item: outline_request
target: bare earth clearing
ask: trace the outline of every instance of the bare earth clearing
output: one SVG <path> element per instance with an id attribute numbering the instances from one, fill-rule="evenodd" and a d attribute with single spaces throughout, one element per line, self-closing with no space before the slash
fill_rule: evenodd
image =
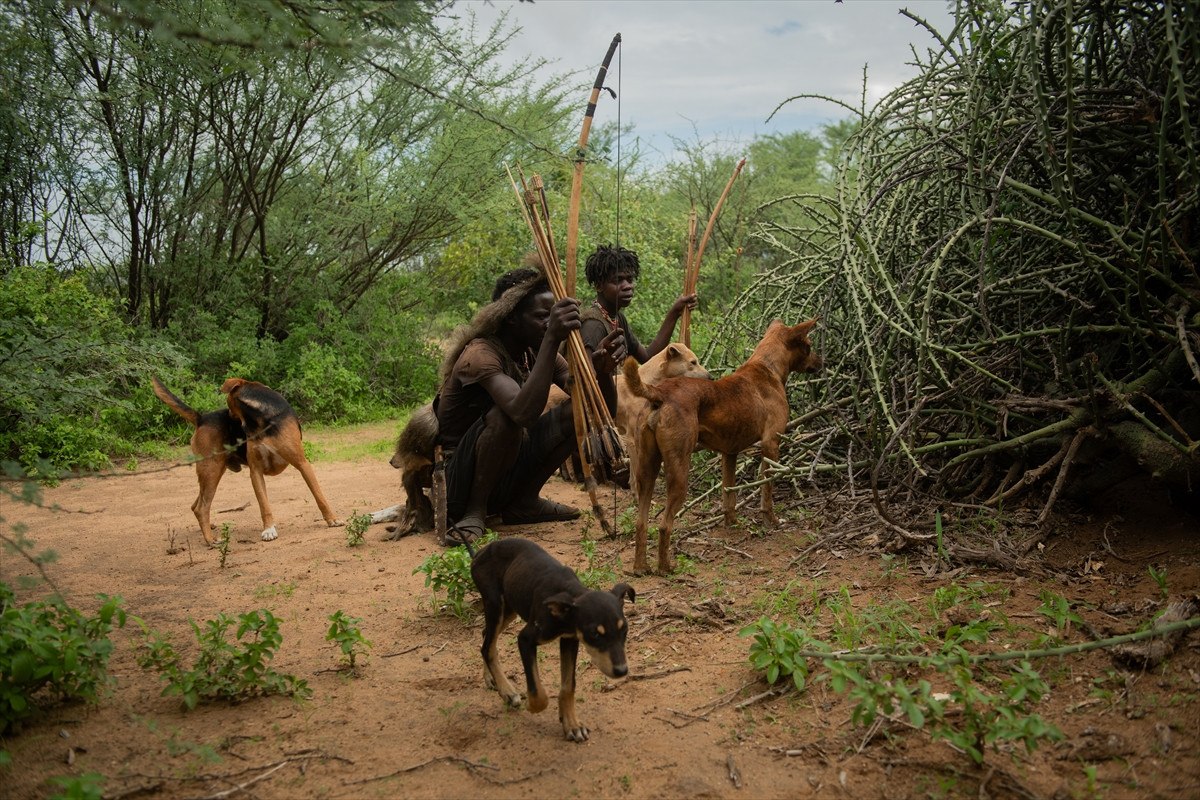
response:
<path id="1" fill-rule="evenodd" d="M 61 555 L 49 572 L 74 605 L 91 612 L 96 592 L 120 593 L 130 614 L 170 636 L 189 660 L 197 648 L 187 622 L 268 607 L 282 620 L 283 642 L 273 667 L 307 680 L 315 693 L 308 703 L 274 698 L 182 711 L 177 699 L 160 697 L 162 682 L 136 665 L 137 625 L 115 632 L 115 692 L 98 707 L 59 706 L 1 745 L 15 762 L 0 778 L 0 797 L 45 797 L 50 776 L 96 772 L 105 776 L 105 797 L 531 797 L 754 797 L 937 797 L 1200 797 L 1200 636 L 1193 635 L 1162 667 L 1143 675 L 1116 670 L 1108 653 L 1099 651 L 1034 664 L 1053 688 L 1036 710 L 1068 735 L 1028 756 L 1021 749 L 989 754 L 982 770 L 962 754 L 897 720 L 869 733 L 850 723 L 851 704 L 820 681 L 803 694 L 774 695 L 737 708 L 767 688 L 746 663 L 749 641 L 736 633 L 774 602 L 791 597 L 806 615 L 814 599 L 849 588 L 856 609 L 899 599 L 920 607 L 939 585 L 981 582 L 1012 594 L 993 605 L 1012 626 L 988 647 L 1031 640 L 1050 626 L 1037 610 L 1044 587 L 1069 599 L 1098 636 L 1131 632 L 1165 603 L 1147 568 L 1166 569 L 1171 599 L 1200 592 L 1200 523 L 1146 487 L 1105 498 L 1105 507 L 1067 511 L 1015 571 L 975 566 L 937 575 L 918 553 L 888 561 L 867 546 L 869 526 L 846 536 L 844 512 L 815 493 L 801 503 L 781 492 L 782 529 L 760 533 L 750 512 L 741 529 L 706 528 L 685 516 L 680 547 L 695 565 L 691 575 L 630 578 L 621 569 L 633 559 L 630 539 L 598 541 L 595 562 L 612 564 L 636 589 L 628 651 L 633 679 L 611 682 L 581 656 L 579 713 L 592 738 L 581 746 L 563 740 L 553 697 L 545 713 L 506 712 L 498 695 L 483 686 L 479 619 L 469 626 L 440 613 L 415 568 L 438 548 L 429 534 L 384 543 L 377 525 L 357 549 L 346 546 L 344 529 L 327 529 L 295 469 L 267 481 L 281 538 L 264 544 L 247 472 L 225 475 L 214 505 L 214 521 L 236 526 L 226 569 L 198 535 L 189 507 L 197 492 L 193 470 L 145 463 L 134 475 L 69 481 L 44 493 L 54 511 L 5 504 L 6 523 L 25 521 L 31 538 Z M 356 461 L 316 460 L 316 474 L 340 517 L 398 502 L 399 476 L 383 455 Z M 374 647 L 356 678 L 337 671 L 338 653 L 324 638 L 328 615 L 339 609 L 358 618 Z M 576 569 L 585 565 L 580 533 L 599 536 L 598 525 L 583 521 L 501 531 L 531 537 Z M 309 436 L 320 446 L 333 439 L 390 440 L 394 424 Z M 0 553 L 0 577 L 11 584 L 31 567 L 10 553 Z M 503 642 L 502 660 L 510 675 L 521 680 L 513 627 Z M 586 496 L 555 478 L 548 495 L 584 507 Z M 557 647 L 542 649 L 549 692 L 557 693 Z M 1089 634 L 1075 627 L 1064 638 L 1084 642 Z"/>

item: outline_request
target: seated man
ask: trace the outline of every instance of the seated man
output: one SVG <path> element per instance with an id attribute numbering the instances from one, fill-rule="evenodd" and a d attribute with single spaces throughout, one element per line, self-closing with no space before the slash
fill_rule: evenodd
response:
<path id="1" fill-rule="evenodd" d="M 566 360 L 558 353 L 559 346 L 580 324 L 578 300 L 569 298 L 556 302 L 544 277 L 531 268 L 509 271 L 497 281 L 492 303 L 480 310 L 470 325 L 459 334 L 442 367 L 441 390 L 434 402 L 446 471 L 447 514 L 452 523 L 447 545 L 484 534 L 488 513 L 500 513 L 505 525 L 574 519 L 580 514 L 576 509 L 539 497 L 542 486 L 576 446 L 571 404 L 564 403 L 543 414 L 551 383 L 568 390 L 569 371 Z M 626 356 L 620 334 L 612 333 L 598 342 L 591 355 L 601 391 L 610 408 L 615 408 L 615 389 L 611 375 Z"/>
<path id="2" fill-rule="evenodd" d="M 585 274 L 589 284 L 596 289 L 596 297 L 591 306 L 582 312 L 582 336 L 585 346 L 593 351 L 604 338 L 614 331 L 622 331 L 624 338 L 625 350 L 640 363 L 644 363 L 661 351 L 670 343 L 677 322 L 685 308 L 695 308 L 698 299 L 695 294 L 681 295 L 670 308 L 650 346 L 643 346 L 631 331 L 627 318 L 621 310 L 632 304 L 634 285 L 640 273 L 640 264 L 636 253 L 625 248 L 600 245 L 585 261 Z"/>

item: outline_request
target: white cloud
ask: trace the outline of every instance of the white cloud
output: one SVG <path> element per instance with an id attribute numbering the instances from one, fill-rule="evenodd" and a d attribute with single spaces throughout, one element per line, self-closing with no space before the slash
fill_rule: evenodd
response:
<path id="1" fill-rule="evenodd" d="M 690 140 L 694 123 L 701 138 L 719 137 L 742 142 L 755 134 L 813 128 L 846 115 L 844 109 L 818 100 L 795 100 L 784 107 L 768 125 L 765 120 L 782 101 L 799 94 L 828 95 L 856 107 L 860 103 L 864 63 L 868 66 L 868 104 L 872 103 L 914 74 L 910 45 L 922 53 L 935 42 L 931 35 L 898 12 L 905 7 L 946 35 L 953 23 L 945 0 L 741 0 L 542 0 L 532 3 L 466 1 L 455 6 L 456 10 L 470 9 L 486 24 L 507 10 L 510 21 L 524 29 L 513 43 L 513 60 L 540 57 L 550 59 L 560 71 L 578 71 L 582 103 L 613 33 L 622 33 L 622 44 L 606 82 L 615 88 L 621 79 L 621 115 L 650 146 L 669 152 L 671 136 Z M 616 106 L 605 100 L 596 120 L 615 121 Z"/>

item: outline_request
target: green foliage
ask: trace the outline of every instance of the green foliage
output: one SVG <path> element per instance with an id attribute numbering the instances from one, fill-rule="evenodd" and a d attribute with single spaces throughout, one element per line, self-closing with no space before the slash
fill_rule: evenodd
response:
<path id="1" fill-rule="evenodd" d="M 6 584 L 0 582 L 0 734 L 6 733 L 45 702 L 81 700 L 95 704 L 108 684 L 107 664 L 114 646 L 108 637 L 113 627 L 123 627 L 127 618 L 119 597 L 99 596 L 101 605 L 93 616 L 87 616 L 58 597 L 17 605 L 15 595 Z"/>
<path id="2" fill-rule="evenodd" d="M 1154 581 L 1158 588 L 1162 597 L 1165 599 L 1169 596 L 1167 577 L 1167 569 L 1165 566 L 1160 570 L 1155 567 L 1156 566 L 1152 564 L 1148 566 L 1148 572 L 1150 576 Z"/>
<path id="3" fill-rule="evenodd" d="M 18 460 L 29 476 L 52 479 L 63 468 L 98 469 L 109 465 L 109 454 L 130 455 L 136 443 L 146 439 L 145 424 L 131 399 L 132 389 L 153 365 L 179 364 L 182 358 L 175 348 L 128 326 L 121 320 L 114 303 L 93 293 L 81 278 L 44 265 L 5 269 L 0 261 L 0 391 L 0 456 Z"/>
<path id="4" fill-rule="evenodd" d="M 1070 602 L 1065 598 L 1047 589 L 1039 591 L 1040 606 L 1035 610 L 1053 623 L 1055 631 L 1055 635 L 1048 638 L 1054 640 L 1061 639 L 1067 635 L 1073 625 L 1081 625 L 1083 621 L 1079 615 L 1073 610 Z"/>
<path id="5" fill-rule="evenodd" d="M 602 589 L 615 583 L 617 579 L 617 574 L 610 564 L 598 565 L 596 561 L 596 541 L 589 536 L 585 536 L 581 541 L 581 545 L 587 564 L 585 568 L 577 571 L 577 575 L 583 584 L 592 589 Z"/>
<path id="6" fill-rule="evenodd" d="M 798 629 L 788 626 L 781 626 L 765 616 L 756 622 L 741 629 L 738 636 L 753 636 L 750 648 L 750 660 L 755 669 L 763 672 L 769 684 L 774 685 L 778 680 L 790 678 L 797 690 L 804 690 L 809 673 L 806 659 L 797 653 L 802 650 L 810 650 L 821 645 Z"/>
<path id="7" fill-rule="evenodd" d="M 100 800 L 104 796 L 103 792 L 105 777 L 97 773 L 90 772 L 75 776 L 57 776 L 49 780 L 58 787 L 58 791 L 49 796 L 49 800 Z"/>
<path id="8" fill-rule="evenodd" d="M 903 715 L 914 728 L 925 730 L 934 738 L 947 740 L 978 764 L 1003 742 L 1016 741 L 1031 752 L 1044 741 L 1062 739 L 1062 732 L 1032 711 L 1050 688 L 1027 661 L 998 678 L 973 665 L 965 646 L 987 643 L 994 623 L 981 619 L 948 627 L 940 641 L 913 626 L 915 609 L 902 602 L 874 604 L 858 613 L 851 609 L 845 592 L 828 597 L 801 626 L 780 625 L 765 616 L 739 633 L 753 638 L 749 654 L 751 666 L 763 674 L 771 685 L 790 676 L 799 691 L 810 681 L 809 657 L 820 660 L 824 671 L 816 678 L 852 700 L 851 719 L 860 726 L 868 726 L 881 716 Z M 929 610 L 936 619 L 950 604 L 983 591 L 979 588 L 945 592 L 931 601 Z M 832 644 L 810 637 L 805 628 L 818 624 L 817 617 L 827 613 L 833 618 Z M 883 670 L 907 653 L 910 668 L 933 674 L 924 678 Z M 878 651 L 878 660 L 852 660 L 835 654 L 834 647 L 858 649 L 855 655 Z M 936 655 L 923 655 L 935 644 Z M 943 691 L 935 691 L 935 684 L 948 687 Z"/>
<path id="9" fill-rule="evenodd" d="M 334 643 L 340 650 L 350 672 L 355 670 L 357 657 L 364 654 L 372 647 L 372 643 L 364 638 L 358 626 L 363 621 L 359 618 L 349 616 L 338 610 L 329 616 L 330 626 L 325 637 L 326 641 Z"/>
<path id="10" fill-rule="evenodd" d="M 466 598 L 468 593 L 476 590 L 470 569 L 472 558 L 464 545 L 446 548 L 443 552 L 431 554 L 414 570 L 412 574 L 425 574 L 425 587 L 432 589 L 435 596 L 444 592 L 446 597 L 438 608 L 467 623 L 473 616 L 471 605 Z M 490 531 L 472 544 L 478 550 L 486 544 L 497 539 L 498 535 Z"/>
<path id="11" fill-rule="evenodd" d="M 361 545 L 364 540 L 364 536 L 371 524 L 371 514 L 367 513 L 360 514 L 352 513 L 345 526 L 346 532 L 346 542 L 349 547 L 355 547 Z"/>
<path id="12" fill-rule="evenodd" d="M 222 523 L 215 547 L 219 554 L 219 568 L 223 570 L 226 566 L 227 557 L 230 551 L 231 542 L 232 524 L 228 522 Z"/>
<path id="13" fill-rule="evenodd" d="M 192 710 L 200 703 L 221 700 L 236 702 L 262 695 L 284 695 L 303 699 L 312 695 L 306 682 L 291 675 L 278 673 L 268 666 L 282 641 L 278 620 L 268 609 L 261 609 L 239 615 L 232 643 L 227 640 L 227 633 L 236 620 L 223 613 L 201 626 L 194 621 L 189 622 L 201 649 L 192 667 L 186 667 L 167 638 L 142 626 L 146 638 L 139 651 L 138 664 L 144 668 L 157 671 L 167 684 L 162 696 L 179 695 L 186 709 Z"/>

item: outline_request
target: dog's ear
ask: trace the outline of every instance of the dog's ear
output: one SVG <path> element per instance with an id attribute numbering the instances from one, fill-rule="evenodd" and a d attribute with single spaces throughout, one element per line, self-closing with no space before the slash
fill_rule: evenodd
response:
<path id="1" fill-rule="evenodd" d="M 626 583 L 618 583 L 613 586 L 610 592 L 620 600 L 628 598 L 630 602 L 635 602 L 636 596 L 634 589 Z"/>
<path id="2" fill-rule="evenodd" d="M 566 592 L 561 592 L 546 599 L 544 604 L 554 618 L 559 619 L 564 619 L 572 612 L 575 607 L 575 603 L 573 597 Z"/>
<path id="3" fill-rule="evenodd" d="M 672 343 L 667 346 L 666 354 L 667 360 L 677 360 L 684 357 L 683 356 L 682 352 L 677 344 Z"/>
<path id="4" fill-rule="evenodd" d="M 225 394 L 231 394 L 248 382 L 244 379 L 235 377 L 231 377 L 224 382 L 220 388 L 220 391 Z"/>
<path id="5" fill-rule="evenodd" d="M 806 334 L 818 323 L 818 318 L 814 318 L 807 321 L 799 323 L 796 327 L 796 332 Z"/>

